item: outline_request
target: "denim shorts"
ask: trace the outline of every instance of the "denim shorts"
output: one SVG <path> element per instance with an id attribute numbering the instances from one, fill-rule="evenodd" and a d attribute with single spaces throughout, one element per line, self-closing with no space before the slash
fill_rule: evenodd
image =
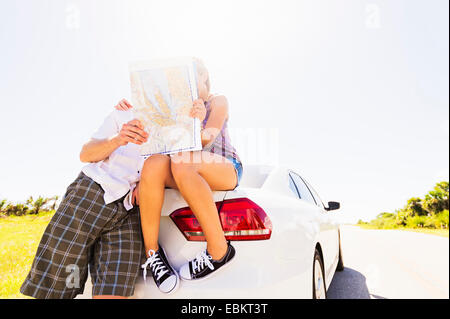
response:
<path id="1" fill-rule="evenodd" d="M 233 157 L 226 157 L 227 159 L 231 161 L 235 169 L 237 177 L 237 183 L 235 187 L 239 186 L 240 181 L 242 177 L 243 169 L 242 163 L 235 158 Z"/>

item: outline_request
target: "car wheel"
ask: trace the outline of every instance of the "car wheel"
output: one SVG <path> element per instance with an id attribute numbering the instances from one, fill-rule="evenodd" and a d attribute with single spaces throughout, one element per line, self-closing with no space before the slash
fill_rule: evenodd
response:
<path id="1" fill-rule="evenodd" d="M 336 269 L 338 271 L 343 271 L 344 269 L 343 255 L 342 252 L 341 245 L 340 232 L 339 235 L 339 256 L 338 263 Z"/>
<path id="2" fill-rule="evenodd" d="M 326 286 L 323 266 L 323 262 L 319 251 L 316 249 L 315 251 L 313 267 L 313 299 L 326 299 Z"/>

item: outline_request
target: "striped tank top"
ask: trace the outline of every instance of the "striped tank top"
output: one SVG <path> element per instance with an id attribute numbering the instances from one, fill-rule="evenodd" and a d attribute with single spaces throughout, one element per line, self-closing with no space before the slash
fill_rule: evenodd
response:
<path id="1" fill-rule="evenodd" d="M 236 149 L 232 146 L 230 137 L 228 131 L 227 127 L 228 119 L 226 119 L 220 132 L 212 144 L 202 150 L 217 154 L 229 159 L 233 158 L 234 159 L 241 163 L 240 159 L 236 152 Z M 202 124 L 202 128 L 205 126 L 209 118 L 211 111 L 211 99 L 207 99 L 209 100 L 205 102 L 206 114 L 205 118 Z"/>

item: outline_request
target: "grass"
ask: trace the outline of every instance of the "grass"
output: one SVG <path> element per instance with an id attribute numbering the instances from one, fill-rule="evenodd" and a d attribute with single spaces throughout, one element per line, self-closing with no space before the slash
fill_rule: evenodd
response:
<path id="1" fill-rule="evenodd" d="M 29 298 L 21 294 L 19 290 L 22 283 L 29 271 L 39 242 L 44 231 L 54 212 L 43 212 L 37 215 L 29 215 L 17 217 L 13 216 L 0 218 L 0 298 Z"/>
<path id="2" fill-rule="evenodd" d="M 447 229 L 436 229 L 418 228 L 409 228 L 411 229 L 406 228 L 401 230 L 413 231 L 416 232 L 430 234 L 445 237 L 449 238 L 449 230 Z"/>
<path id="3" fill-rule="evenodd" d="M 367 224 L 359 224 L 355 225 L 358 226 L 364 229 L 390 229 L 407 231 L 411 231 L 421 233 L 430 234 L 449 238 L 449 229 L 440 229 L 420 228 L 408 228 L 404 227 L 398 228 L 379 228 L 375 226 Z"/>

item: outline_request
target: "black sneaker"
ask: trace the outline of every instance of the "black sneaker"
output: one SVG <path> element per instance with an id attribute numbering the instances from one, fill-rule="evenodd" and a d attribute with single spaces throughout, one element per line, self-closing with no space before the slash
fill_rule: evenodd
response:
<path id="1" fill-rule="evenodd" d="M 170 265 L 165 255 L 163 248 L 160 245 L 158 251 L 149 250 L 149 256 L 147 260 L 143 265 L 142 264 L 144 281 L 146 282 L 147 269 L 150 269 L 155 283 L 161 292 L 166 293 L 171 293 L 178 289 L 179 283 L 179 278 L 178 274 Z"/>
<path id="2" fill-rule="evenodd" d="M 235 255 L 235 250 L 233 246 L 228 242 L 228 248 L 226 254 L 219 260 L 213 260 L 206 250 L 203 251 L 198 254 L 195 259 L 190 261 L 182 266 L 179 271 L 181 279 L 186 280 L 198 280 L 205 279 L 209 277 L 220 269 L 229 264 L 233 259 Z"/>

